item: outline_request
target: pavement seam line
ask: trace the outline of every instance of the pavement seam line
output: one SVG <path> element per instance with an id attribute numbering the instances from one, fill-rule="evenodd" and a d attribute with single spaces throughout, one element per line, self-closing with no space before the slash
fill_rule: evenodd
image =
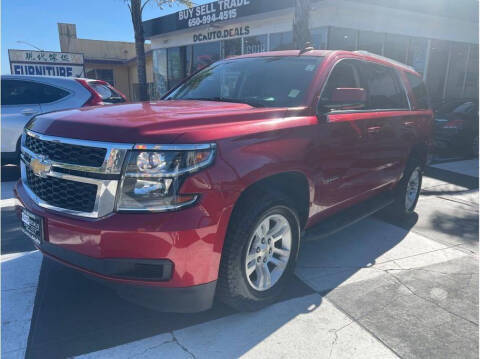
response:
<path id="1" fill-rule="evenodd" d="M 395 275 L 391 273 L 387 270 L 385 270 L 385 274 L 386 273 L 393 277 L 398 283 L 404 287 L 415 296 L 434 305 L 448 313 L 456 317 L 464 320 L 478 327 L 479 324 L 473 321 L 458 314 L 454 313 L 450 311 L 446 308 L 440 305 L 436 302 L 428 298 L 422 296 L 418 294 L 401 280 Z"/>
<path id="2" fill-rule="evenodd" d="M 338 305 L 331 300 L 327 298 L 326 297 L 325 295 L 318 291 L 313 290 L 322 297 L 322 300 L 324 300 L 331 304 L 332 306 L 341 312 L 351 320 L 352 321 L 340 329 L 340 330 L 348 326 L 353 323 L 355 323 L 364 330 L 368 333 L 375 339 L 389 350 L 396 356 L 401 359 L 403 359 L 404 358 L 400 355 L 374 333 L 367 328 L 358 321 L 359 320 L 367 314 L 361 316 L 357 319 L 351 315 Z"/>
<path id="3" fill-rule="evenodd" d="M 471 207 L 477 210 L 473 212 L 478 212 L 478 204 L 468 201 L 462 201 L 457 199 L 449 198 L 441 196 L 438 196 L 437 198 L 449 201 L 467 206 L 467 207 Z"/>
<path id="4" fill-rule="evenodd" d="M 175 342 L 173 338 L 169 340 L 167 340 L 165 341 L 147 348 L 140 353 L 135 354 L 127 358 L 129 358 L 129 359 L 137 357 L 141 357 L 149 351 L 157 348 L 164 345 L 165 344 L 173 343 Z"/>
<path id="5" fill-rule="evenodd" d="M 172 335 L 173 341 L 176 344 L 186 353 L 190 355 L 193 359 L 196 359 L 196 356 L 191 352 L 183 345 L 179 342 L 174 333 L 174 331 L 171 331 L 170 334 Z"/>
<path id="6" fill-rule="evenodd" d="M 453 247 L 457 247 L 462 245 L 464 244 L 457 244 L 455 245 L 449 246 L 430 251 L 414 254 L 410 256 L 395 258 L 375 263 L 373 266 L 354 266 L 348 267 L 350 266 L 341 266 L 335 267 L 337 266 L 328 267 L 312 265 L 297 265 L 298 268 L 343 268 L 347 269 L 352 268 L 372 268 L 376 265 L 383 264 L 391 262 L 395 262 L 395 260 L 399 260 L 406 259 L 431 253 L 448 249 L 455 249 L 464 254 L 469 255 Z M 433 240 L 429 238 L 428 238 L 426 239 Z"/>

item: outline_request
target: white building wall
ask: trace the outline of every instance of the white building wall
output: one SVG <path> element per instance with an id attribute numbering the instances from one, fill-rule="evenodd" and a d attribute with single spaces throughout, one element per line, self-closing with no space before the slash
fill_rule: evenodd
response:
<path id="1" fill-rule="evenodd" d="M 409 36 L 472 43 L 478 44 L 479 40 L 478 29 L 478 22 L 443 17 L 356 2 L 349 0 L 326 0 L 318 2 L 313 2 L 313 6 L 310 20 L 311 28 L 327 26 L 341 27 L 378 32 L 404 35 Z M 173 32 L 151 38 L 152 48 L 163 48 L 193 44 L 193 35 L 200 32 L 205 33 L 216 30 L 223 30 L 233 27 L 250 26 L 250 36 L 287 31 L 292 30 L 293 16 L 293 8 L 279 11 L 242 18 L 235 21 L 230 21 L 207 26 L 201 26 L 190 29 Z"/>

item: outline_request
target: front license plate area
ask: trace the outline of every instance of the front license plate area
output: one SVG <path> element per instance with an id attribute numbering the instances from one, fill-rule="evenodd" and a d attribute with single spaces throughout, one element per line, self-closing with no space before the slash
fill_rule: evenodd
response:
<path id="1" fill-rule="evenodd" d="M 43 218 L 32 213 L 24 208 L 23 208 L 21 213 L 21 217 L 22 231 L 38 246 L 40 246 L 43 239 Z"/>

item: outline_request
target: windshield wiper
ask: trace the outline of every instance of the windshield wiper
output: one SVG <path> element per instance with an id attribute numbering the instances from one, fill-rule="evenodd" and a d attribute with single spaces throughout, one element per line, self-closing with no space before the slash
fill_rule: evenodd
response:
<path id="1" fill-rule="evenodd" d="M 188 100 L 209 101 L 225 102 L 236 103 L 242 103 L 247 104 L 254 107 L 264 107 L 266 106 L 262 103 L 253 99 L 248 99 L 219 97 L 200 97 L 196 98 L 177 98 L 180 100 Z"/>

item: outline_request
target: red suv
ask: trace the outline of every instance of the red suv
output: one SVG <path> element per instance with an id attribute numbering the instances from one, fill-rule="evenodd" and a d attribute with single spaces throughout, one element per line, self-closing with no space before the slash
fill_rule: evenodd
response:
<path id="1" fill-rule="evenodd" d="M 312 50 L 262 53 L 221 60 L 196 73 L 166 95 L 162 101 L 87 108 L 38 115 L 27 125 L 22 140 L 22 178 L 16 189 L 21 204 L 19 211 L 24 231 L 44 254 L 82 271 L 118 284 L 121 292 L 139 295 L 159 293 L 158 306 L 166 311 L 200 311 L 210 308 L 215 296 L 233 307 L 243 310 L 254 310 L 272 302 L 286 286 L 288 277 L 292 274 L 304 232 L 325 235 L 359 218 L 360 201 L 371 213 L 388 205 L 398 215 L 409 215 L 414 209 L 418 199 L 431 136 L 432 113 L 421 77 L 410 67 L 372 54 L 357 52 Z"/>

